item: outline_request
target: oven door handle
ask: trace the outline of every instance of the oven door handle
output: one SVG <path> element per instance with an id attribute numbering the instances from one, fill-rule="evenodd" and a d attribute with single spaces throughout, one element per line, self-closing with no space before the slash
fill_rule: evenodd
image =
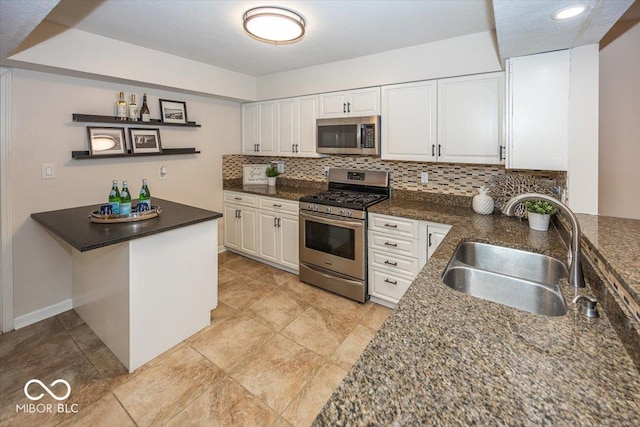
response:
<path id="1" fill-rule="evenodd" d="M 339 220 L 334 218 L 329 215 L 324 214 L 320 213 L 314 213 L 310 214 L 301 211 L 299 214 L 301 218 L 312 220 L 320 220 L 328 224 L 342 226 L 348 228 L 364 228 L 364 221 L 356 219 L 354 220 Z"/>

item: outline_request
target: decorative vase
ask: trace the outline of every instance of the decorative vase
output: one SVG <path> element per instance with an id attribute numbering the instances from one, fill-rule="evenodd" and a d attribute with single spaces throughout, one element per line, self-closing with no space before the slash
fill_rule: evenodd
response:
<path id="1" fill-rule="evenodd" d="M 529 227 L 534 230 L 541 231 L 547 231 L 548 229 L 550 219 L 551 215 L 547 214 L 541 214 L 530 212 L 528 212 Z"/>
<path id="2" fill-rule="evenodd" d="M 494 201 L 492 197 L 488 195 L 488 188 L 482 185 L 478 190 L 479 194 L 473 197 L 472 205 L 473 209 L 476 213 L 487 215 L 488 214 L 492 214 L 494 209 Z"/>
<path id="3" fill-rule="evenodd" d="M 267 177 L 268 179 L 268 185 L 271 186 L 275 186 L 276 184 L 277 177 Z"/>

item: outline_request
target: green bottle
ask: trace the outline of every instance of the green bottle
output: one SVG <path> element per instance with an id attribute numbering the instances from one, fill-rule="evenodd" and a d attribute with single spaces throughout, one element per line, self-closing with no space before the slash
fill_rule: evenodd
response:
<path id="1" fill-rule="evenodd" d="M 109 203 L 112 207 L 112 213 L 115 214 L 119 214 L 120 210 L 120 193 L 118 189 L 118 187 L 117 180 L 113 180 L 112 188 L 109 194 L 109 200 L 108 198 Z"/>
<path id="2" fill-rule="evenodd" d="M 123 186 L 122 190 L 120 194 L 120 202 L 119 215 L 131 215 L 131 196 L 128 189 L 127 181 L 123 181 Z"/>
<path id="3" fill-rule="evenodd" d="M 142 186 L 139 195 L 139 200 L 138 205 L 143 204 L 147 204 L 148 208 L 151 209 L 151 195 L 147 185 L 147 179 L 143 179 L 142 182 Z"/>

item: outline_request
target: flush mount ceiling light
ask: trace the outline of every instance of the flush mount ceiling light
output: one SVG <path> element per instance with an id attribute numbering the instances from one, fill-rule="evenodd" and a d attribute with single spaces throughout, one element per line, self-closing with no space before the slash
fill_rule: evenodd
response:
<path id="1" fill-rule="evenodd" d="M 584 13 L 588 8 L 584 5 L 576 5 L 564 8 L 563 8 L 554 12 L 551 16 L 553 20 L 565 20 L 570 19 Z"/>
<path id="2" fill-rule="evenodd" d="M 287 9 L 271 6 L 251 8 L 243 15 L 243 26 L 248 35 L 259 41 L 276 45 L 294 43 L 302 39 L 305 33 L 305 20 L 297 13 Z"/>

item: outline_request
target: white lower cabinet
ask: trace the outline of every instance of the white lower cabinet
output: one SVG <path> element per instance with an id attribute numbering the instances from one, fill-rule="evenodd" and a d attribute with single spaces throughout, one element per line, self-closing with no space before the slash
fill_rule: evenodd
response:
<path id="1" fill-rule="evenodd" d="M 370 213 L 368 218 L 369 222 L 368 241 L 368 275 L 369 293 L 373 301 L 385 305 L 392 307 L 398 302 L 451 227 L 446 225 L 378 214 Z"/>
<path id="2" fill-rule="evenodd" d="M 224 245 L 229 249 L 252 256 L 256 259 L 265 261 L 273 265 L 284 267 L 288 270 L 297 272 L 299 268 L 298 261 L 298 203 L 275 198 L 250 195 L 244 193 L 224 191 Z"/>

